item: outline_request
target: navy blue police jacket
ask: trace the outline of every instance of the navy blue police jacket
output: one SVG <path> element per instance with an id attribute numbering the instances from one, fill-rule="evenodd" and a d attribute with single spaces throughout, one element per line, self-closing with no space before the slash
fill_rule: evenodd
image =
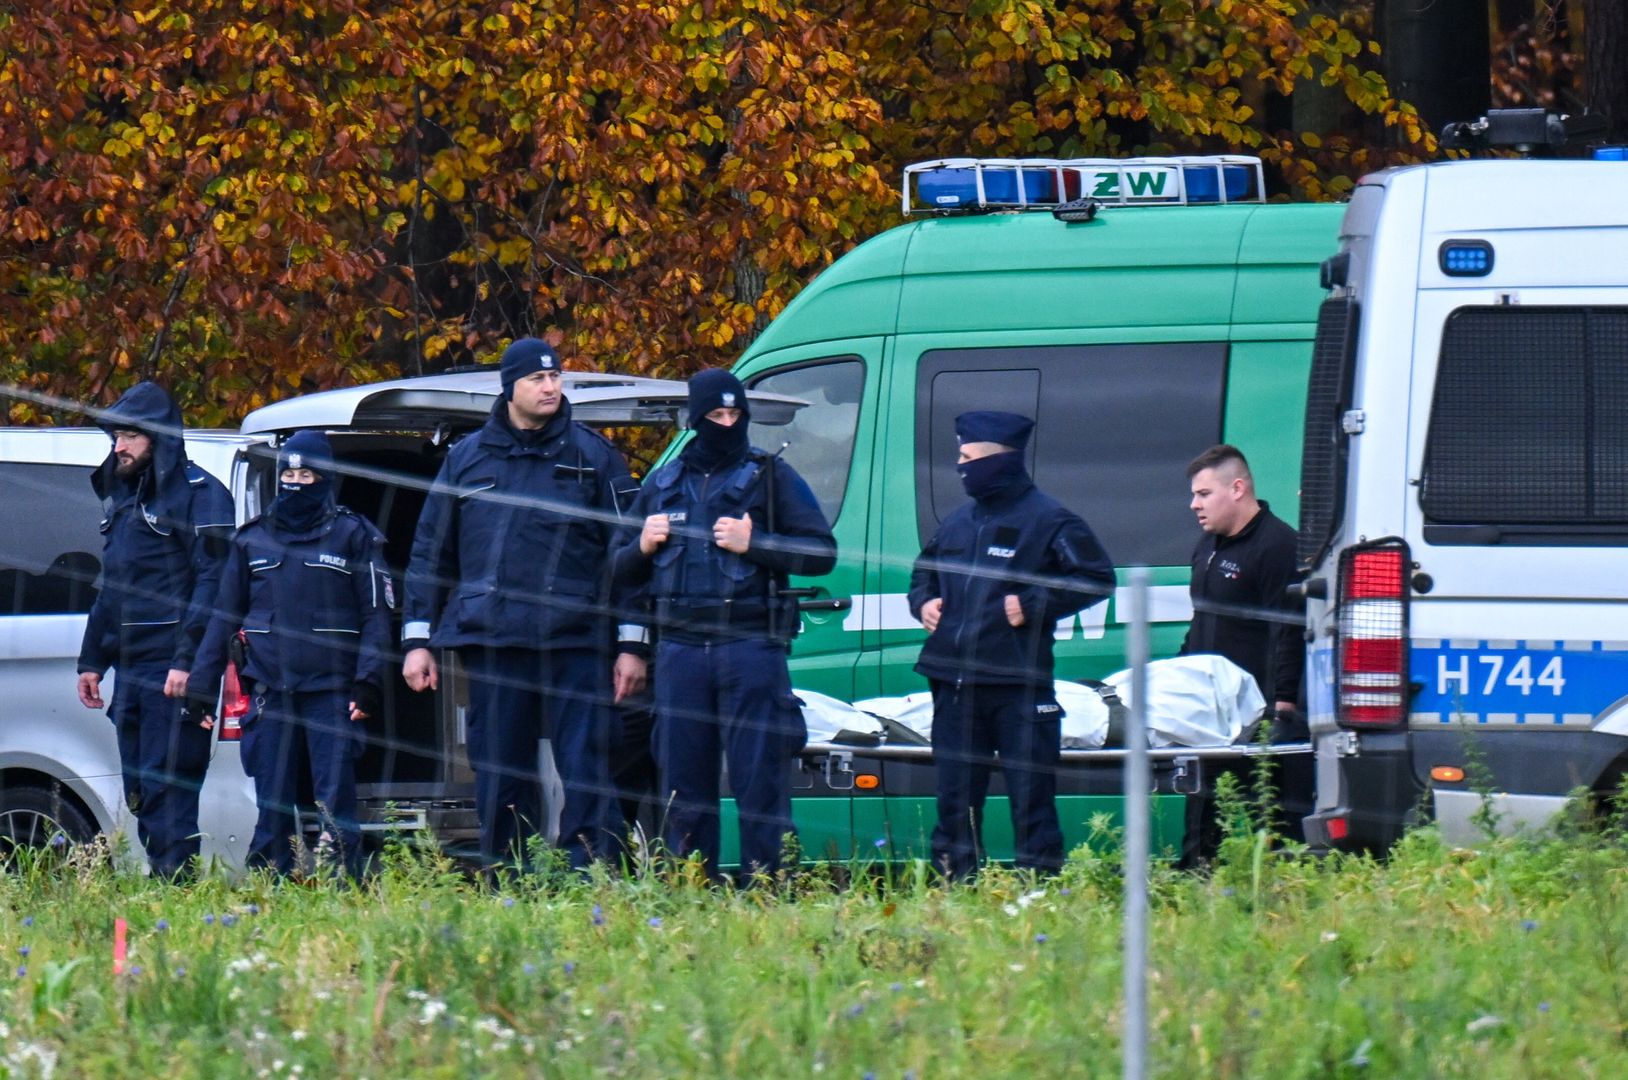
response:
<path id="1" fill-rule="evenodd" d="M 381 532 L 362 516 L 340 506 L 314 529 L 296 533 L 283 529 L 268 515 L 254 520 L 237 532 L 222 577 L 215 611 L 198 654 L 190 681 L 212 694 L 224 669 L 229 641 L 240 627 L 245 633 L 248 659 L 240 675 L 266 690 L 305 692 L 350 689 L 359 681 L 382 688 L 390 633 L 388 615 L 392 593 Z"/>
<path id="2" fill-rule="evenodd" d="M 506 401 L 500 398 L 485 426 L 454 444 L 431 488 L 419 520 L 406 581 L 402 633 L 404 648 L 489 646 L 547 650 L 571 648 L 610 649 L 617 640 L 624 651 L 644 652 L 645 630 L 633 617 L 618 621 L 618 608 L 636 609 L 636 601 L 611 595 L 609 555 L 622 536 L 623 509 L 638 491 L 619 452 L 603 437 L 572 420 L 568 399 L 539 432 L 518 432 L 509 422 Z"/>
<path id="3" fill-rule="evenodd" d="M 936 597 L 943 600 L 940 621 L 923 646 L 915 671 L 933 680 L 989 685 L 1032 685 L 1050 688 L 1054 674 L 1053 644 L 1056 622 L 1105 599 L 1116 584 L 1113 563 L 1085 521 L 1035 487 L 1026 477 L 998 498 L 966 503 L 948 514 L 913 566 L 908 600 L 912 615 L 919 619 L 922 606 Z M 1008 594 L 1018 596 L 1024 616 L 1023 626 L 1012 627 L 1006 615 L 1004 599 Z"/>
<path id="4" fill-rule="evenodd" d="M 818 576 L 829 573 L 836 563 L 836 543 L 812 490 L 789 463 L 756 450 L 743 451 L 705 470 L 696 464 L 691 445 L 645 479 L 630 516 L 641 527 L 645 516 L 668 514 L 671 536 L 648 558 L 639 550 L 637 533 L 615 553 L 615 577 L 625 585 L 643 587 L 655 606 L 660 633 L 670 640 L 697 642 L 761 634 L 769 628 L 770 585 L 783 586 L 789 575 Z M 753 528 L 747 552 L 737 555 L 718 546 L 712 538 L 713 524 L 721 517 L 738 518 L 751 515 Z M 771 486 L 774 499 L 774 514 L 768 512 Z"/>
<path id="5" fill-rule="evenodd" d="M 104 507 L 102 572 L 98 594 L 90 611 L 78 661 L 77 671 L 104 674 L 109 667 L 147 665 L 189 671 L 208 621 L 236 516 L 231 496 L 219 481 L 186 458 L 180 412 L 167 393 L 153 383 L 141 383 L 127 391 L 98 421 L 107 430 L 140 430 L 152 440 L 152 465 L 132 481 L 116 476 L 117 457 L 111 453 L 90 479 Z"/>

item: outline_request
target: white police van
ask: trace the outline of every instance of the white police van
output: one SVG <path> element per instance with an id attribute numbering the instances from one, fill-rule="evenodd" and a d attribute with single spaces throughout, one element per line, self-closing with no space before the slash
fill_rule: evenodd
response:
<path id="1" fill-rule="evenodd" d="M 76 661 L 100 571 L 102 510 L 88 479 L 110 448 L 100 428 L 0 428 L 0 489 L 6 493 L 6 514 L 0 516 L 0 858 L 18 847 L 84 840 L 100 833 L 134 835 L 134 820 L 125 807 L 114 728 L 103 711 L 86 709 L 76 698 Z M 187 432 L 188 455 L 229 487 L 241 522 L 258 515 L 274 487 L 275 445 L 294 430 L 313 428 L 329 432 L 339 464 L 338 500 L 372 519 L 387 536 L 386 556 L 399 588 L 424 495 L 452 439 L 483 424 L 500 392 L 498 372 L 490 369 L 399 380 L 308 395 L 272 404 L 249 415 L 238 432 Z M 364 829 L 429 829 L 454 845 L 474 837 L 473 780 L 464 750 L 460 680 L 449 662 L 440 692 L 413 695 L 396 679 L 386 680 L 384 715 L 370 720 L 357 776 Z M 239 760 L 236 719 L 247 704 L 227 698 L 201 797 L 202 856 L 237 868 L 246 855 L 256 816 L 253 787 Z M 674 426 L 687 396 L 682 382 L 566 371 L 563 385 L 579 422 L 618 429 Z M 755 393 L 753 413 L 784 424 L 802 403 L 782 395 Z M 109 701 L 117 671 L 102 687 Z"/>
<path id="2" fill-rule="evenodd" d="M 1387 170 L 1362 178 L 1344 215 L 1339 252 L 1323 269 L 1330 294 L 1321 311 L 1306 413 L 1300 541 L 1309 601 L 1309 717 L 1317 755 L 1317 809 L 1306 821 L 1307 839 L 1337 847 L 1384 848 L 1415 820 L 1431 815 L 1454 841 L 1473 839 L 1485 799 L 1502 826 L 1537 825 L 1552 818 L 1574 790 L 1615 791 L 1628 763 L 1628 327 L 1628 166 L 1602 159 L 1456 161 Z"/>

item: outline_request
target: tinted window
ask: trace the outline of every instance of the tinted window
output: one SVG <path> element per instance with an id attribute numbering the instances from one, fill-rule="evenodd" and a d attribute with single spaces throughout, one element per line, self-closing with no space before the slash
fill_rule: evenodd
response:
<path id="1" fill-rule="evenodd" d="M 1420 497 L 1428 519 L 1447 524 L 1569 526 L 1628 525 L 1628 372 L 1628 309 L 1510 306 L 1457 309 L 1444 325 Z"/>
<path id="2" fill-rule="evenodd" d="M 1087 520 L 1118 564 L 1186 565 L 1198 534 L 1186 495 L 1185 466 L 1198 452 L 1220 441 L 1226 356 L 1224 343 L 1197 343 L 929 351 L 918 367 L 917 481 L 919 522 L 924 544 L 943 517 L 965 500 L 954 465 L 958 451 L 953 419 L 963 411 L 996 408 L 1037 418 L 1028 453 L 1030 471 L 1041 488 Z"/>
<path id="3" fill-rule="evenodd" d="M 753 379 L 749 389 L 794 397 L 810 403 L 797 411 L 788 425 L 751 424 L 752 444 L 773 453 L 786 443 L 782 456 L 810 485 L 828 522 L 835 522 L 842 504 L 848 481 L 864 383 L 864 364 L 855 357 L 799 365 Z"/>
<path id="4" fill-rule="evenodd" d="M 6 492 L 5 514 L 0 515 L 0 614 L 18 615 L 88 613 L 95 596 L 102 544 L 99 527 L 103 511 L 89 484 L 91 470 L 83 467 L 0 462 L 0 489 Z"/>

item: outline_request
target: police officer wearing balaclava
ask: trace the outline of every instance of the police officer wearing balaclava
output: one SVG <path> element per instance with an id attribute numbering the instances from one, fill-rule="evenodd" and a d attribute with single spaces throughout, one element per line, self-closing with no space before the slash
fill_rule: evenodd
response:
<path id="1" fill-rule="evenodd" d="M 538 338 L 522 338 L 509 345 L 501 360 L 502 393 L 484 427 L 453 445 L 432 487 L 419 521 L 406 582 L 403 632 L 405 680 L 416 691 L 441 685 L 433 648 L 454 649 L 469 680 L 468 745 L 476 782 L 482 854 L 491 863 L 506 859 L 527 866 L 527 840 L 545 834 L 538 741 L 547 734 L 564 791 L 558 838 L 573 868 L 618 855 L 620 814 L 608 769 L 618 721 L 613 704 L 643 690 L 648 640 L 644 626 L 614 617 L 625 604 L 610 592 L 609 555 L 620 532 L 621 510 L 637 492 L 622 457 L 606 439 L 572 420 L 571 404 L 562 391 L 561 363 L 553 348 Z"/>
<path id="2" fill-rule="evenodd" d="M 241 760 L 255 785 L 259 815 L 247 862 L 286 875 L 293 871 L 300 781 L 307 775 L 320 820 L 316 854 L 356 877 L 362 865 L 354 762 L 364 742 L 364 721 L 380 716 L 392 592 L 383 552 L 385 538 L 371 522 L 335 502 L 335 464 L 328 437 L 317 431 L 301 431 L 288 438 L 278 450 L 276 494 L 265 514 L 239 529 L 223 575 L 215 612 L 198 655 L 190 690 L 193 713 L 209 726 L 230 643 L 241 629 L 247 647 L 239 677 L 250 698 L 250 711 L 242 720 Z"/>
<path id="3" fill-rule="evenodd" d="M 682 857 L 699 850 L 710 874 L 716 874 L 719 855 L 720 756 L 725 760 L 739 818 L 741 865 L 746 874 L 776 872 L 785 835 L 794 831 L 790 810 L 789 764 L 806 740 L 806 729 L 790 684 L 786 655 L 799 618 L 794 599 L 780 595 L 788 575 L 823 576 L 835 566 L 836 542 L 810 488 L 790 465 L 750 447 L 745 387 L 726 369 L 701 371 L 689 381 L 688 416 L 694 435 L 676 457 L 646 478 L 632 515 L 644 523 L 638 538 L 616 553 L 617 580 L 646 587 L 656 612 L 655 740 L 669 852 Z"/>
<path id="4" fill-rule="evenodd" d="M 180 411 L 167 392 L 152 382 L 136 384 L 97 420 L 113 441 L 111 452 L 90 480 L 105 509 L 101 589 L 90 611 L 78 663 L 78 697 L 87 708 L 104 708 L 100 682 L 110 667 L 117 672 L 109 715 L 116 728 L 125 796 L 153 871 L 164 878 L 185 874 L 199 849 L 198 809 L 200 788 L 209 763 L 210 733 L 182 720 L 182 710 L 194 656 L 208 621 L 236 516 L 226 487 L 186 457 Z"/>
<path id="5" fill-rule="evenodd" d="M 1024 450 L 1033 428 L 1031 419 L 1007 412 L 975 411 L 958 416 L 954 427 L 960 444 L 957 468 L 970 501 L 953 510 L 943 521 L 914 565 L 909 594 L 910 611 L 930 632 L 914 670 L 930 679 L 934 708 L 932 739 L 937 780 L 937 822 L 932 838 L 934 864 L 953 879 L 972 876 L 979 862 L 984 804 L 994 755 L 998 753 L 1010 801 L 1017 866 L 1053 872 L 1062 866 L 1063 842 L 1055 802 L 1062 716 L 1053 685 L 1053 641 L 1056 622 L 1106 598 L 1116 582 L 1112 562 L 1084 520 L 1035 487 L 1024 465 Z"/>

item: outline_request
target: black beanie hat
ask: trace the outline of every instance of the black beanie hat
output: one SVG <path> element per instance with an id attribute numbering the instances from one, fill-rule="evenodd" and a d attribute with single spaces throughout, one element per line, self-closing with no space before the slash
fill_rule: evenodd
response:
<path id="1" fill-rule="evenodd" d="M 739 408 L 742 414 L 740 423 L 743 427 L 749 420 L 746 391 L 740 381 L 727 369 L 718 368 L 703 370 L 691 378 L 688 383 L 688 420 L 690 428 L 695 428 L 708 413 L 717 408 Z"/>
<path id="2" fill-rule="evenodd" d="M 529 337 L 515 340 L 504 352 L 501 359 L 501 377 L 504 400 L 512 400 L 513 385 L 520 379 L 540 371 L 560 371 L 560 365 L 554 349 L 541 339 Z"/>
<path id="3" fill-rule="evenodd" d="M 277 469 L 279 473 L 288 469 L 306 468 L 324 476 L 333 470 L 333 455 L 330 441 L 323 432 L 312 430 L 301 430 L 292 435 L 279 447 Z"/>

